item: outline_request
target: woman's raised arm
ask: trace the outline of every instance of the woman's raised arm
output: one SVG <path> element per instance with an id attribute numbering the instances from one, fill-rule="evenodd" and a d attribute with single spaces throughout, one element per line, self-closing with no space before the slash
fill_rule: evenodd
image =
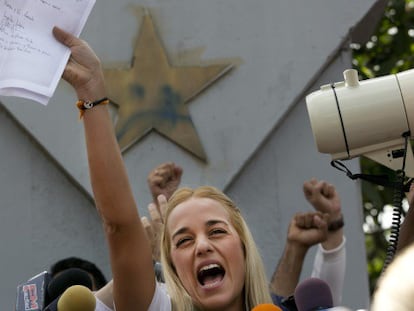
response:
<path id="1" fill-rule="evenodd" d="M 113 286 L 114 300 L 117 311 L 128 310 L 146 310 L 150 304 L 155 290 L 155 278 L 152 263 L 151 249 L 141 222 L 118 144 L 116 139 L 107 105 L 100 104 L 90 109 L 86 109 L 83 118 L 91 182 L 96 206 L 102 219 L 109 247 L 111 264 L 114 282 Z M 70 48 L 71 55 L 63 74 L 63 79 L 73 86 L 80 101 L 98 101 L 106 97 L 103 74 L 100 61 L 96 55 L 86 42 L 58 28 L 54 28 L 53 33 L 58 41 Z"/>

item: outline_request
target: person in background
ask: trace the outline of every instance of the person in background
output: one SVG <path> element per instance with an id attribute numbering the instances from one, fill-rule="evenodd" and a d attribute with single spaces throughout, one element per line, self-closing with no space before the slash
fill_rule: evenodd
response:
<path id="1" fill-rule="evenodd" d="M 64 258 L 58 261 L 51 265 L 50 270 L 50 274 L 53 280 L 56 276 L 60 273 L 68 269 L 73 268 L 77 268 L 82 270 L 88 273 L 91 279 L 92 283 L 92 290 L 96 291 L 100 289 L 107 284 L 107 280 L 101 270 L 93 263 L 87 260 L 77 257 L 70 257 Z"/>
<path id="2" fill-rule="evenodd" d="M 409 208 L 401 224 L 398 241 L 398 244 L 396 254 L 397 254 L 413 243 L 414 239 L 414 185 L 412 182 L 408 193 L 406 193 L 406 197 L 409 204 Z"/>
<path id="3" fill-rule="evenodd" d="M 376 290 L 374 292 L 371 309 L 372 311 L 389 310 L 410 311 L 414 310 L 413 298 L 414 294 L 414 285 L 413 281 L 414 277 L 412 266 L 414 259 L 414 184 L 411 184 L 409 191 L 406 195 L 409 204 L 409 208 L 401 225 L 399 235 L 398 244 L 394 258 L 383 272 L 378 281 Z"/>
<path id="4" fill-rule="evenodd" d="M 314 179 L 304 182 L 303 191 L 306 198 L 317 212 L 299 213 L 294 215 L 290 223 L 284 250 L 271 280 L 270 288 L 273 295 L 274 301 L 290 310 L 296 310 L 293 295 L 295 289 L 298 284 L 306 254 L 311 247 L 317 245 L 317 250 L 314 261 L 312 276 L 326 281 L 330 287 L 335 305 L 341 304 L 345 274 L 346 260 L 345 237 L 343 233 L 343 227 L 344 223 L 339 196 L 334 186 L 324 181 Z"/>
<path id="5" fill-rule="evenodd" d="M 414 271 L 412 267 L 414 260 L 414 244 L 411 243 L 397 253 L 394 259 L 383 273 L 379 279 L 377 288 L 374 293 L 370 310 L 373 311 L 393 310 L 404 311 L 414 311 L 414 305 L 413 301 L 414 293 Z"/>

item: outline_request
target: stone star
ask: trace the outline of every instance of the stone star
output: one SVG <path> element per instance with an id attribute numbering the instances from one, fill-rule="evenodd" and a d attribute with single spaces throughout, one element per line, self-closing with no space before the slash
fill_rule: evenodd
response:
<path id="1" fill-rule="evenodd" d="M 130 69 L 104 69 L 108 97 L 119 107 L 115 129 L 120 148 L 124 151 L 153 130 L 166 137 L 202 160 L 206 161 L 206 155 L 194 126 L 186 104 L 201 92 L 233 68 L 233 64 L 223 64 L 203 66 L 189 66 L 175 67 L 170 65 L 163 47 L 157 35 L 150 14 L 144 14 Z"/>

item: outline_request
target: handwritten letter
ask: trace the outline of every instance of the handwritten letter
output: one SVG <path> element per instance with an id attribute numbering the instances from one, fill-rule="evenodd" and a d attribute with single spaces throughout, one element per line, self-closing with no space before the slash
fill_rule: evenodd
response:
<path id="1" fill-rule="evenodd" d="M 55 40 L 52 34 L 53 27 L 58 26 L 78 36 L 83 28 L 96 0 L 0 0 L 0 95 L 17 96 L 28 98 L 46 105 L 49 99 L 53 95 L 71 51 Z"/>

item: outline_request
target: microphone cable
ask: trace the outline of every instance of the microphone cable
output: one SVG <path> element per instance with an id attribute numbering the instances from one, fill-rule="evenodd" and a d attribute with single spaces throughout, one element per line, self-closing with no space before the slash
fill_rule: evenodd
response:
<path id="1" fill-rule="evenodd" d="M 406 155 L 409 141 L 408 140 L 410 133 L 404 133 L 405 143 L 403 158 L 403 162 L 401 170 L 396 171 L 396 182 L 395 180 L 396 187 L 394 188 L 393 199 L 393 205 L 392 220 L 390 232 L 390 236 L 386 253 L 386 256 L 381 274 L 384 272 L 393 259 L 397 250 L 398 245 L 402 214 L 402 202 L 404 195 L 405 166 L 406 160 Z"/>
<path id="2" fill-rule="evenodd" d="M 361 179 L 379 185 L 393 189 L 393 206 L 391 230 L 390 236 L 386 252 L 386 256 L 383 267 L 382 272 L 383 273 L 388 265 L 390 264 L 394 257 L 397 249 L 402 215 L 403 214 L 402 203 L 405 192 L 409 192 L 410 186 L 414 179 L 410 179 L 405 183 L 406 176 L 405 173 L 406 155 L 407 153 L 410 134 L 409 131 L 402 134 L 405 140 L 405 144 L 404 149 L 398 150 L 394 150 L 389 156 L 394 158 L 403 157 L 403 161 L 401 170 L 397 170 L 395 180 L 393 181 L 388 180 L 388 176 L 384 175 L 353 174 L 341 161 L 337 160 L 331 161 L 331 166 L 345 173 L 351 180 Z"/>

